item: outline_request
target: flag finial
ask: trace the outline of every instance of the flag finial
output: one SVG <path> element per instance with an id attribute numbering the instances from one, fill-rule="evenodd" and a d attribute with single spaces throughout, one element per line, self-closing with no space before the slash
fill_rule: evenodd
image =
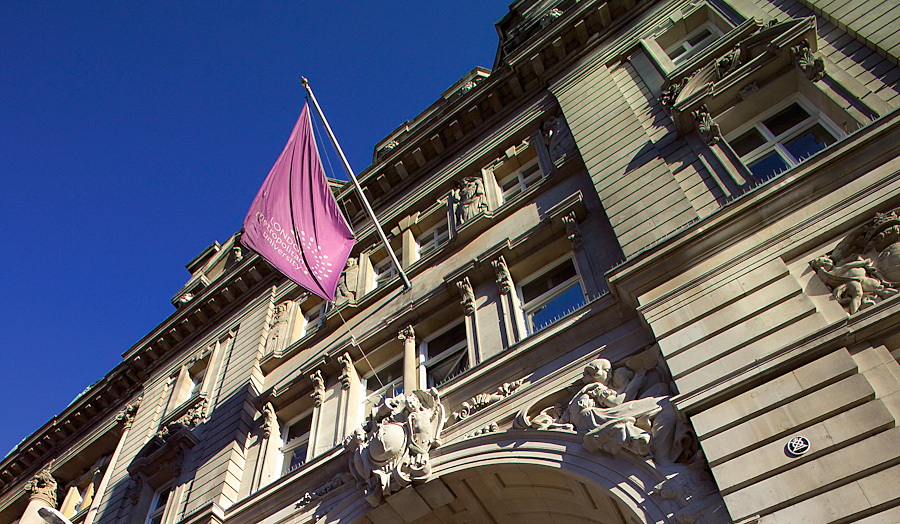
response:
<path id="1" fill-rule="evenodd" d="M 308 85 L 308 81 L 306 77 L 301 76 L 301 82 L 304 87 L 307 87 Z"/>

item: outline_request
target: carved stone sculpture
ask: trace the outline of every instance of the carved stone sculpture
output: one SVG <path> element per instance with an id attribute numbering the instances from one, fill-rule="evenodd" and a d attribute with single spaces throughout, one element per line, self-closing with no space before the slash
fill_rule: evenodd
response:
<path id="1" fill-rule="evenodd" d="M 808 42 L 805 41 L 800 44 L 791 48 L 791 54 L 793 58 L 795 66 L 811 81 L 816 81 L 821 80 L 824 76 L 825 70 L 823 58 L 814 55 L 811 50 Z"/>
<path id="2" fill-rule="evenodd" d="M 293 306 L 293 301 L 285 301 L 275 307 L 274 313 L 267 336 L 265 350 L 267 354 L 272 354 L 280 350 L 282 341 L 287 335 L 287 329 L 290 318 L 290 313 Z"/>
<path id="3" fill-rule="evenodd" d="M 502 255 L 495 260 L 491 262 L 492 266 L 495 270 L 497 283 L 501 294 L 507 294 L 511 292 L 512 286 L 512 279 L 506 261 Z"/>
<path id="4" fill-rule="evenodd" d="M 129 429 L 133 422 L 143 397 L 139 396 L 135 401 L 127 405 L 116 417 L 116 421 L 122 424 L 124 429 Z"/>
<path id="5" fill-rule="evenodd" d="M 488 210 L 488 206 L 483 183 L 480 177 L 467 177 L 460 181 L 458 188 L 453 191 L 453 198 L 455 205 L 454 211 L 457 224 L 462 224 L 473 218 L 480 213 Z"/>
<path id="6" fill-rule="evenodd" d="M 517 390 L 522 384 L 524 380 L 520 379 L 512 382 L 505 383 L 501 386 L 493 393 L 482 393 L 473 397 L 469 400 L 462 403 L 460 407 L 451 415 L 454 422 L 466 419 L 470 415 L 486 407 L 507 397 Z"/>
<path id="7" fill-rule="evenodd" d="M 179 307 L 183 306 L 187 304 L 192 300 L 193 300 L 194 296 L 191 292 L 187 292 L 183 294 L 177 299 L 177 303 Z"/>
<path id="8" fill-rule="evenodd" d="M 337 357 L 342 367 L 342 374 L 339 376 L 342 384 L 342 389 L 346 390 L 350 388 L 353 369 L 353 362 L 349 354 L 345 352 Z"/>
<path id="9" fill-rule="evenodd" d="M 563 158 L 570 152 L 574 151 L 575 147 L 575 142 L 570 129 L 562 115 L 551 118 L 543 123 L 542 129 L 544 133 L 544 137 L 550 157 L 550 161 L 556 164 L 559 159 Z"/>
<path id="10" fill-rule="evenodd" d="M 279 431 L 277 418 L 274 407 L 270 402 L 263 405 L 263 410 L 262 433 L 264 438 L 270 438 L 273 434 L 277 436 Z"/>
<path id="11" fill-rule="evenodd" d="M 46 503 L 53 508 L 57 508 L 57 483 L 50 471 L 52 465 L 52 461 L 25 484 L 24 490 L 30 493 L 29 500 L 38 500 Z"/>
<path id="12" fill-rule="evenodd" d="M 440 444 L 439 438 L 444 422 L 445 412 L 436 389 L 419 390 L 385 399 L 377 406 L 366 428 L 357 428 L 346 444 L 354 452 L 350 462 L 350 471 L 372 506 L 377 506 L 385 496 L 412 484 L 425 483 L 431 476 L 431 466 L 429 452 Z"/>
<path id="13" fill-rule="evenodd" d="M 877 213 L 873 219 L 853 231 L 842 240 L 831 254 L 814 259 L 809 263 L 824 283 L 831 287 L 833 295 L 851 314 L 875 304 L 880 300 L 898 294 L 900 287 L 900 217 L 897 209 L 886 213 Z"/>
<path id="14" fill-rule="evenodd" d="M 349 301 L 354 303 L 357 299 L 358 278 L 359 272 L 358 259 L 355 257 L 348 258 L 346 267 L 340 277 L 336 291 L 334 305 L 339 306 Z"/>
<path id="15" fill-rule="evenodd" d="M 583 247 L 583 237 L 579 227 L 575 213 L 572 212 L 567 215 L 563 216 L 562 220 L 566 228 L 568 240 L 570 241 L 573 251 L 580 251 Z"/>
<path id="16" fill-rule="evenodd" d="M 472 315 L 475 311 L 475 297 L 473 289 L 468 277 L 466 277 L 456 283 L 461 295 L 460 305 L 461 303 L 465 315 Z"/>
<path id="17" fill-rule="evenodd" d="M 669 387 L 660 370 L 655 348 L 630 359 L 625 366 L 614 370 L 607 359 L 596 359 L 585 367 L 580 387 L 569 402 L 544 408 L 537 416 L 529 417 L 526 409 L 519 413 L 514 426 L 521 428 L 573 430 L 584 435 L 583 445 L 586 449 L 614 454 L 629 451 L 640 456 L 651 456 L 656 462 L 676 463 L 690 462 L 695 457 L 698 447 L 692 432 L 679 418 L 668 400 Z"/>
<path id="18" fill-rule="evenodd" d="M 719 125 L 715 122 L 710 114 L 706 105 L 703 105 L 700 109 L 693 111 L 692 114 L 697 130 L 700 135 L 708 145 L 712 145 L 718 142 L 722 137 Z"/>
<path id="19" fill-rule="evenodd" d="M 321 406 L 324 397 L 325 389 L 325 382 L 321 370 L 315 370 L 317 371 L 309 376 L 313 384 L 313 391 L 311 395 L 314 400 L 315 406 Z"/>
<path id="20" fill-rule="evenodd" d="M 740 44 L 738 44 L 732 49 L 716 61 L 716 71 L 719 79 L 725 78 L 725 77 L 739 68 L 742 63 Z"/>

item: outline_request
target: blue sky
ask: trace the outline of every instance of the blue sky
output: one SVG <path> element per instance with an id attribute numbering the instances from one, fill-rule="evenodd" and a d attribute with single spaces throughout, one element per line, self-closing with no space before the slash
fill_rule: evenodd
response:
<path id="1" fill-rule="evenodd" d="M 0 219 L 6 226 L 0 260 L 0 357 L 0 456 L 61 411 L 83 389 L 115 367 L 124 352 L 173 311 L 169 300 L 190 276 L 183 266 L 214 240 L 223 241 L 238 229 L 254 195 L 283 147 L 304 101 L 300 76 L 307 76 L 353 167 L 360 172 L 371 162 L 373 144 L 429 106 L 444 90 L 476 65 L 491 67 L 498 42 L 493 24 L 508 11 L 507 1 L 462 1 L 448 2 L 94 2 L 0 1 L 0 179 L 4 184 Z"/>

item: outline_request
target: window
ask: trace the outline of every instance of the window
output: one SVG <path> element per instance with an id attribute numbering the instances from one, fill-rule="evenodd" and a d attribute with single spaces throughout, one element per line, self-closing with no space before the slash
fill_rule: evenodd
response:
<path id="1" fill-rule="evenodd" d="M 202 390 L 206 375 L 209 359 L 207 355 L 207 357 L 185 365 L 181 369 L 177 375 L 173 377 L 173 383 L 171 397 L 165 413 L 170 413 L 183 404 L 199 395 Z"/>
<path id="2" fill-rule="evenodd" d="M 714 25 L 710 22 L 706 22 L 677 43 L 665 49 L 666 53 L 675 65 L 685 61 L 713 43 L 717 39 L 722 36 L 722 32 Z"/>
<path id="3" fill-rule="evenodd" d="M 315 331 L 320 328 L 323 324 L 331 303 L 327 302 L 322 302 L 317 305 L 313 306 L 304 313 L 304 323 L 302 331 L 300 335 L 301 337 L 307 334 Z"/>
<path id="4" fill-rule="evenodd" d="M 520 299 L 523 305 L 529 335 L 536 333 L 565 315 L 585 304 L 585 297 L 580 279 L 571 257 L 566 257 L 537 272 L 533 278 L 526 279 L 519 289 Z"/>
<path id="5" fill-rule="evenodd" d="M 467 370 L 469 365 L 467 335 L 464 322 L 459 322 L 455 324 L 445 328 L 421 344 L 420 352 L 424 370 L 427 387 L 437 387 Z"/>
<path id="6" fill-rule="evenodd" d="M 109 457 L 105 456 L 99 459 L 93 466 L 80 477 L 69 484 L 64 498 L 59 508 L 60 512 L 65 516 L 74 522 L 78 522 L 84 516 L 94 500 L 97 489 L 107 468 Z"/>
<path id="7" fill-rule="evenodd" d="M 372 410 L 383 398 L 395 396 L 403 392 L 403 358 L 401 356 L 375 371 L 367 374 L 364 379 L 366 387 L 366 398 L 363 412 L 365 417 L 371 414 Z"/>
<path id="8" fill-rule="evenodd" d="M 757 181 L 764 181 L 802 162 L 817 152 L 836 142 L 842 133 L 829 121 L 812 108 L 805 100 L 799 98 L 766 113 L 757 120 L 738 129 L 727 138 L 728 142 L 751 172 Z"/>
<path id="9" fill-rule="evenodd" d="M 500 187 L 503 203 L 517 195 L 523 192 L 541 178 L 542 172 L 541 172 L 537 157 L 536 157 L 520 168 L 513 172 L 505 176 L 498 181 Z"/>
<path id="10" fill-rule="evenodd" d="M 163 521 L 165 512 L 172 490 L 172 486 L 169 485 L 158 490 L 154 493 L 150 508 L 147 515 L 146 524 L 161 524 Z"/>
<path id="11" fill-rule="evenodd" d="M 310 434 L 311 430 L 312 414 L 307 413 L 302 415 L 286 426 L 283 431 L 283 438 L 282 455 L 283 459 L 282 468 L 282 476 L 302 466 L 306 461 L 309 449 Z"/>
<path id="12" fill-rule="evenodd" d="M 447 218 L 443 218 L 435 225 L 427 229 L 420 235 L 416 237 L 417 249 L 417 259 L 424 257 L 435 251 L 444 243 L 449 239 L 449 226 Z"/>
<path id="13" fill-rule="evenodd" d="M 385 256 L 383 259 L 374 264 L 375 282 L 375 286 L 376 288 L 383 285 L 399 274 L 390 256 Z M 398 254 L 398 261 L 400 258 Z"/>

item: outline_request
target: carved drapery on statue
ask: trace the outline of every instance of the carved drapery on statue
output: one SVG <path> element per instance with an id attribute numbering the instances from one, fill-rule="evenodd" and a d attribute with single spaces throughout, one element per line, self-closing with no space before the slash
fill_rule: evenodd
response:
<path id="1" fill-rule="evenodd" d="M 830 287 L 836 300 L 852 314 L 898 293 L 900 284 L 900 208 L 886 213 L 878 213 L 869 221 L 848 234 L 830 254 L 812 260 L 810 264 L 824 283 Z"/>
<path id="2" fill-rule="evenodd" d="M 412 484 L 425 483 L 431 476 L 431 465 L 429 452 L 440 444 L 439 437 L 444 424 L 445 412 L 436 389 L 419 390 L 385 399 L 377 406 L 372 417 L 365 427 L 355 430 L 346 444 L 353 452 L 350 462 L 350 471 L 372 506 L 376 506 L 388 495 Z"/>
<path id="3" fill-rule="evenodd" d="M 544 122 L 542 129 L 546 146 L 552 163 L 557 166 L 564 162 L 568 154 L 575 150 L 575 143 L 574 138 L 563 116 L 558 114 Z"/>
<path id="4" fill-rule="evenodd" d="M 470 220 L 480 213 L 488 211 L 488 205 L 483 182 L 480 177 L 466 177 L 460 181 L 457 189 L 453 190 L 452 196 L 454 204 L 454 211 L 456 223 L 460 225 Z"/>
<path id="5" fill-rule="evenodd" d="M 347 261 L 346 267 L 341 275 L 336 291 L 335 300 L 335 306 L 339 306 L 347 302 L 355 303 L 357 299 L 358 281 L 359 269 L 357 257 L 350 257 Z"/>
<path id="6" fill-rule="evenodd" d="M 586 365 L 581 379 L 576 383 L 522 409 L 514 422 L 515 427 L 527 429 L 573 431 L 583 436 L 583 447 L 589 451 L 614 455 L 628 454 L 647 461 L 668 479 L 655 486 L 652 494 L 677 502 L 680 508 L 674 515 L 676 521 L 682 524 L 731 522 L 699 447 L 698 441 L 689 425 L 681 420 L 669 400 L 672 390 L 665 367 L 660 363 L 657 348 L 649 348 L 615 369 L 607 359 L 596 359 Z"/>

